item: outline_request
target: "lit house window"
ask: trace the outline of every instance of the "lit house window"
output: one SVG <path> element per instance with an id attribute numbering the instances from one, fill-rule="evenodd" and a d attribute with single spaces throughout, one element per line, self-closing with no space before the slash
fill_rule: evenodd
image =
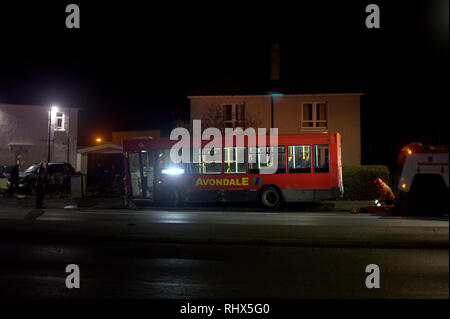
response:
<path id="1" fill-rule="evenodd" d="M 327 103 L 302 103 L 302 111 L 301 128 L 305 130 L 311 129 L 312 130 L 322 130 L 320 129 L 326 130 L 328 126 L 327 119 Z"/>
<path id="2" fill-rule="evenodd" d="M 225 104 L 227 105 L 223 105 L 223 118 L 225 126 L 226 127 L 234 128 L 237 127 L 244 127 L 245 123 L 245 104 Z"/>
<path id="3" fill-rule="evenodd" d="M 58 130 L 64 130 L 64 114 L 61 112 L 56 112 L 55 117 L 55 129 Z"/>

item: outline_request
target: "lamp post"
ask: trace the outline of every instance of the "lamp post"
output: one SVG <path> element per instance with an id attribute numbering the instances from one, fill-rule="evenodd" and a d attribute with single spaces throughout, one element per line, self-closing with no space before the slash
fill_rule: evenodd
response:
<path id="1" fill-rule="evenodd" d="M 48 138 L 47 140 L 48 144 L 47 163 L 49 163 L 51 158 L 51 135 L 52 117 L 52 113 L 56 113 L 58 109 L 58 107 L 56 106 L 52 106 L 49 112 L 48 125 Z"/>
<path id="2" fill-rule="evenodd" d="M 50 161 L 50 148 L 51 130 L 51 125 L 52 111 L 53 107 L 52 107 L 49 112 L 48 121 L 48 136 L 47 141 L 48 145 L 47 162 L 48 164 Z"/>

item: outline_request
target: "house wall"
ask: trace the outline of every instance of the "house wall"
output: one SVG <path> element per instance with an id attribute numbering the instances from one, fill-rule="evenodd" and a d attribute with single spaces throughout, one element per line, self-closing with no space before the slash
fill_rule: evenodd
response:
<path id="1" fill-rule="evenodd" d="M 338 132 L 342 135 L 342 159 L 343 165 L 361 165 L 361 139 L 360 116 L 360 94 L 324 94 L 322 95 L 293 95 L 273 96 L 274 114 L 274 127 L 277 127 L 279 134 L 294 134 L 310 132 L 301 128 L 301 107 L 302 103 L 311 102 L 326 102 L 328 111 L 328 129 L 325 131 Z M 246 107 L 246 113 L 257 123 L 257 127 L 264 127 L 268 129 L 271 127 L 271 96 L 201 96 L 191 97 L 191 120 L 196 119 L 201 119 L 203 114 L 210 108 L 219 107 L 224 104 L 245 103 Z M 316 130 L 312 132 L 320 132 Z"/>
<path id="2" fill-rule="evenodd" d="M 118 145 L 122 146 L 122 141 L 128 139 L 136 137 L 147 137 L 149 136 L 155 138 L 160 137 L 160 130 L 141 130 L 137 131 L 116 131 L 112 132 L 112 143 Z"/>
<path id="3" fill-rule="evenodd" d="M 191 102 L 190 115 L 191 121 L 195 119 L 201 119 L 203 115 L 208 109 L 213 108 L 220 107 L 224 104 L 235 104 L 245 103 L 246 115 L 249 115 L 258 127 L 270 128 L 271 124 L 271 101 L 269 96 L 221 96 L 217 97 L 213 96 L 203 96 L 201 97 L 195 97 L 191 98 Z"/>
<path id="4" fill-rule="evenodd" d="M 49 108 L 40 106 L 20 105 L 0 104 L 0 165 L 13 165 L 19 157 L 21 168 L 25 168 L 34 163 L 47 160 L 48 146 L 48 124 Z M 66 162 L 69 154 L 69 161 L 75 168 L 76 162 L 76 158 L 78 119 L 78 109 L 60 108 L 58 110 L 64 113 L 64 130 L 60 131 L 54 131 L 55 121 L 54 115 L 52 116 L 51 139 L 51 162 Z"/>

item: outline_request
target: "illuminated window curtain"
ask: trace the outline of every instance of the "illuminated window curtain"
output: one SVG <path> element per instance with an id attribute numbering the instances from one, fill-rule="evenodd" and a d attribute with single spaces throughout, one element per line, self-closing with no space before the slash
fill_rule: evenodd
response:
<path id="1" fill-rule="evenodd" d="M 237 105 L 236 106 L 236 112 L 235 110 L 236 118 L 236 126 L 244 126 L 245 122 L 245 104 L 239 104 Z"/>
<path id="2" fill-rule="evenodd" d="M 318 103 L 316 107 L 316 120 L 318 121 L 316 126 L 319 127 L 326 127 L 327 115 L 327 111 L 326 104 L 322 103 Z"/>
<path id="3" fill-rule="evenodd" d="M 312 123 L 313 117 L 313 105 L 311 104 L 303 104 L 303 121 L 302 126 L 305 127 L 313 127 L 313 121 Z"/>
<path id="4" fill-rule="evenodd" d="M 223 120 L 226 121 L 231 121 L 232 119 L 232 105 L 223 105 Z"/>

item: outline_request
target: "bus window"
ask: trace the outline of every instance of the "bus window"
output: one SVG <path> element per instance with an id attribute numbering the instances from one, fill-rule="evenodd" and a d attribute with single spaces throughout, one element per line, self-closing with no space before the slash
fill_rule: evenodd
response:
<path id="1" fill-rule="evenodd" d="M 162 170 L 170 168 L 172 166 L 172 162 L 170 160 L 170 149 L 161 149 L 157 151 L 157 161 L 158 173 L 161 173 Z"/>
<path id="2" fill-rule="evenodd" d="M 329 152 L 328 145 L 314 145 L 314 171 L 317 173 L 328 173 L 329 171 Z"/>
<path id="3" fill-rule="evenodd" d="M 249 147 L 249 174 L 258 174 L 262 173 L 261 168 L 274 166 L 273 154 L 274 152 L 274 146 L 270 147 Z M 278 146 L 278 163 L 277 169 L 275 173 L 277 174 L 281 173 L 285 173 L 286 169 L 285 146 Z"/>
<path id="4" fill-rule="evenodd" d="M 246 156 L 245 147 L 224 147 L 224 174 L 246 173 Z"/>
<path id="5" fill-rule="evenodd" d="M 157 158 L 158 172 L 159 174 L 163 173 L 163 170 L 165 170 L 182 169 L 182 173 L 186 174 L 190 173 L 190 169 L 189 164 L 179 163 L 177 164 L 173 162 L 172 161 L 170 157 L 170 149 L 160 149 L 157 153 Z M 181 150 L 180 150 L 178 155 L 181 156 Z M 173 173 L 169 173 L 167 174 L 171 174 Z M 178 174 L 180 173 L 175 173 Z"/>
<path id="6" fill-rule="evenodd" d="M 221 174 L 222 166 L 222 159 L 221 148 L 214 147 L 212 148 L 204 148 L 203 151 L 202 162 L 203 174 Z M 215 156 L 219 158 L 219 160 L 214 159 L 208 160 L 206 154 L 208 154 L 211 156 Z"/>
<path id="7" fill-rule="evenodd" d="M 193 174 L 221 174 L 222 169 L 221 152 L 221 148 L 214 147 L 212 148 L 208 148 L 198 149 L 193 149 L 192 154 L 193 154 L 192 171 Z M 211 159 L 209 161 L 205 152 L 208 152 L 210 156 L 217 156 L 220 160 Z M 202 154 L 203 151 L 203 156 Z"/>
<path id="8" fill-rule="evenodd" d="M 192 157 L 192 161 L 191 159 L 192 165 L 191 163 L 192 168 L 191 169 L 193 174 L 201 174 L 202 172 L 201 150 L 200 148 L 193 148 L 191 151 Z"/>
<path id="9" fill-rule="evenodd" d="M 311 145 L 300 145 L 298 146 L 288 146 L 288 169 L 289 173 L 311 173 Z"/>

